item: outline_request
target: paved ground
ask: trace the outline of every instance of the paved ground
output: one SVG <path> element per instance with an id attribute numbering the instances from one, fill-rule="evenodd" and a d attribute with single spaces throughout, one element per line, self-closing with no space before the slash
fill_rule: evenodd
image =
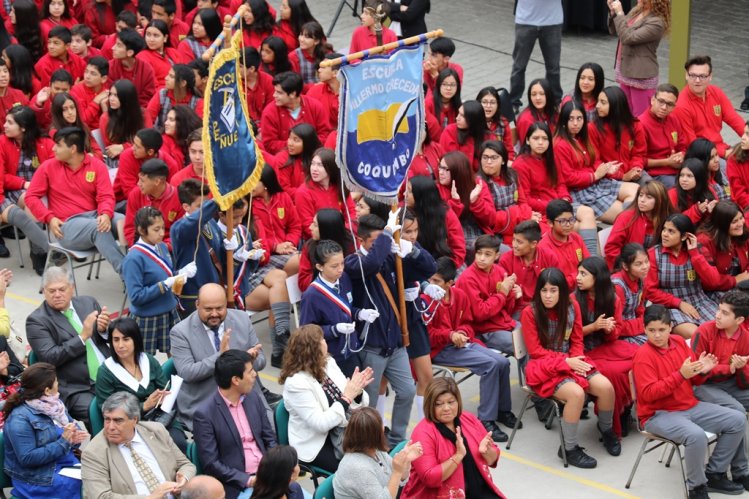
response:
<path id="1" fill-rule="evenodd" d="M 624 489 L 624 484 L 642 440 L 636 433 L 624 440 L 622 456 L 614 458 L 607 455 L 598 441 L 594 418 L 581 424 L 580 442 L 600 462 L 596 470 L 564 469 L 556 455 L 558 444 L 558 426 L 547 432 L 532 413 L 523 419 L 527 428 L 520 431 L 511 451 L 503 451 L 498 469 L 494 473 L 495 480 L 508 497 L 547 498 L 600 498 L 611 497 L 676 498 L 684 496 L 678 467 L 667 468 L 657 463 L 658 455 L 646 455 L 631 490 Z M 454 59 L 465 67 L 464 98 L 471 98 L 483 85 L 509 86 L 513 33 L 512 0 L 433 0 L 432 12 L 427 19 L 430 28 L 441 27 L 456 40 L 457 52 Z M 722 86 L 737 107 L 743 97 L 743 87 L 748 84 L 746 48 L 749 44 L 749 33 L 736 10 L 749 4 L 746 0 L 714 0 L 710 2 L 694 1 L 692 53 L 705 52 L 711 54 L 715 62 L 715 83 Z M 613 60 L 616 40 L 608 35 L 571 30 L 564 37 L 562 59 L 562 82 L 565 89 L 571 89 L 577 68 L 582 63 L 591 60 L 601 63 L 609 75 L 613 75 Z M 19 268 L 16 243 L 8 239 L 7 244 L 13 255 L 2 263 L 13 270 L 16 277 L 7 295 L 6 303 L 18 335 L 25 337 L 25 317 L 40 303 L 39 280 L 30 268 L 27 243 L 23 240 L 26 268 Z M 122 285 L 106 263 L 102 268 L 101 279 L 85 280 L 86 268 L 77 272 L 80 293 L 97 297 L 110 311 L 119 310 L 122 302 Z M 348 47 L 350 36 L 357 24 L 350 11 L 345 9 L 330 39 L 336 47 Z M 327 30 L 339 0 L 307 0 L 310 7 Z M 478 380 L 474 377 L 461 385 L 466 409 L 474 412 L 478 404 Z M 527 80 L 543 75 L 542 59 L 537 48 L 527 74 Z M 261 375 L 266 386 L 281 391 L 275 381 L 279 371 L 269 366 Z M 662 67 L 662 81 L 666 78 L 668 43 L 663 41 L 659 55 Z M 267 351 L 270 344 L 266 321 L 256 326 Z M 517 413 L 522 403 L 522 392 L 515 386 L 513 390 L 513 403 Z M 733 142 L 737 138 L 729 131 L 726 136 Z M 277 7 L 281 0 L 270 0 Z M 411 424 L 417 423 L 414 411 Z M 571 0 L 582 3 L 593 0 Z M 514 365 L 512 377 L 517 379 Z"/>

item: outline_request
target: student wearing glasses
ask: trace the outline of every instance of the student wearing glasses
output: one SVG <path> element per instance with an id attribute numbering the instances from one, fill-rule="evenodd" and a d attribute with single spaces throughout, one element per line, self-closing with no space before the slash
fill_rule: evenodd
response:
<path id="1" fill-rule="evenodd" d="M 581 235 L 575 232 L 575 225 L 577 221 L 575 217 L 572 204 L 568 200 L 556 199 L 549 202 L 546 208 L 546 214 L 551 230 L 546 233 L 538 244 L 538 248 L 548 251 L 556 257 L 557 266 L 564 274 L 570 289 L 574 289 L 579 265 L 582 260 L 591 256 Z"/>

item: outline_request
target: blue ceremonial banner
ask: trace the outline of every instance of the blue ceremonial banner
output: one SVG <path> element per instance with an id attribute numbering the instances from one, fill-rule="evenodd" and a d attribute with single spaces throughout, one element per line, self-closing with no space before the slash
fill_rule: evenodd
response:
<path id="1" fill-rule="evenodd" d="M 421 139 L 421 132 L 424 127 L 424 106 L 422 76 L 423 43 L 398 48 L 389 55 L 372 57 L 351 65 L 344 65 L 338 74 L 342 84 L 336 155 L 336 159 L 344 180 L 348 187 L 387 203 L 395 201 Z"/>
<path id="2" fill-rule="evenodd" d="M 214 199 L 222 210 L 228 210 L 235 201 L 249 193 L 258 182 L 264 165 L 264 160 L 252 133 L 243 84 L 239 71 L 239 45 L 242 35 L 241 31 L 237 31 L 232 39 L 231 47 L 223 50 L 216 55 L 211 63 L 208 82 L 205 89 L 202 139 L 204 150 L 204 163 L 206 178 Z"/>

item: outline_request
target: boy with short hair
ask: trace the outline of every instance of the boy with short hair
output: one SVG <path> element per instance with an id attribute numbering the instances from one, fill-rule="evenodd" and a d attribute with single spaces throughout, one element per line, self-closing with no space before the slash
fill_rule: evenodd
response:
<path id="1" fill-rule="evenodd" d="M 94 57 L 103 56 L 102 51 L 92 46 L 92 40 L 93 34 L 90 28 L 84 24 L 76 24 L 71 29 L 71 34 L 72 36 L 70 46 L 71 52 L 81 58 L 87 63 Z"/>
<path id="2" fill-rule="evenodd" d="M 112 49 L 117 39 L 117 33 L 124 29 L 130 29 L 135 30 L 138 26 L 138 20 L 136 14 L 129 10 L 123 10 L 117 15 L 117 19 L 115 25 L 115 32 L 106 36 L 105 40 L 101 47 L 101 54 L 109 60 L 111 61 L 113 57 Z"/>
<path id="3" fill-rule="evenodd" d="M 426 58 L 423 64 L 423 80 L 430 90 L 434 91 L 437 77 L 442 70 L 449 68 L 454 69 L 457 73 L 461 84 L 463 81 L 463 67 L 456 63 L 451 62 L 451 58 L 454 54 L 456 49 L 454 42 L 449 38 L 444 36 L 432 40 L 429 46 L 429 54 Z"/>
<path id="4" fill-rule="evenodd" d="M 475 332 L 488 347 L 509 355 L 513 354 L 512 339 L 512 330 L 517 326 L 510 314 L 515 306 L 515 301 L 522 292 L 516 282 L 516 276 L 508 273 L 497 264 L 501 240 L 494 235 L 480 235 L 475 242 L 475 259 L 473 264 L 466 268 L 457 281 L 456 286 L 468 295 L 471 305 L 472 320 L 471 324 Z"/>
<path id="5" fill-rule="evenodd" d="M 537 248 L 543 248 L 553 255 L 556 261 L 556 266 L 565 274 L 570 289 L 574 289 L 576 285 L 576 278 L 580 262 L 591 255 L 582 237 L 574 231 L 576 220 L 572 204 L 565 200 L 555 199 L 548 203 L 546 210 L 548 222 L 551 226 L 551 230 L 544 235 L 539 243 Z"/>
<path id="6" fill-rule="evenodd" d="M 91 131 L 99 128 L 99 121 L 102 113 L 107 104 L 107 100 L 109 95 L 107 76 L 109 72 L 109 62 L 103 57 L 100 56 L 92 58 L 87 64 L 84 73 L 83 80 L 75 84 L 71 90 L 71 94 L 77 102 L 81 114 L 81 118 Z"/>
<path id="7" fill-rule="evenodd" d="M 688 144 L 679 119 L 673 111 L 678 100 L 679 92 L 675 86 L 669 83 L 663 83 L 658 86 L 655 94 L 651 99 L 651 106 L 639 116 L 646 138 L 647 148 L 646 158 L 647 162 L 645 170 L 653 178 L 659 181 L 668 189 L 675 186 L 678 174 L 684 159 L 684 155 Z"/>
<path id="8" fill-rule="evenodd" d="M 273 102 L 274 85 L 273 84 L 273 76 L 266 72 L 260 70 L 260 64 L 261 60 L 260 55 L 257 49 L 253 47 L 245 47 L 242 56 L 239 60 L 240 64 L 240 69 L 245 79 L 245 90 L 247 105 L 251 120 L 260 120 L 262 113 L 266 106 Z"/>
<path id="9" fill-rule="evenodd" d="M 739 494 L 745 490 L 743 486 L 728 479 L 726 472 L 740 446 L 744 445 L 746 418 L 744 413 L 699 400 L 694 395 L 693 386 L 703 384 L 718 361 L 714 355 L 703 352 L 699 357 L 687 345 L 683 338 L 671 333 L 671 314 L 663 305 L 652 305 L 645 310 L 644 321 L 648 342 L 640 347 L 633 359 L 633 373 L 637 399 L 637 416 L 645 430 L 684 445 L 685 470 L 690 499 L 708 499 L 708 490 L 730 494 Z M 704 464 L 708 451 L 705 430 L 718 436 L 706 469 Z"/>
<path id="10" fill-rule="evenodd" d="M 134 138 L 132 147 L 126 148 L 120 155 L 118 171 L 113 184 L 115 195 L 120 209 L 120 202 L 126 200 L 137 183 L 141 166 L 147 160 L 154 158 L 160 158 L 169 166 L 170 176 L 178 169 L 171 156 L 159 153 L 163 142 L 162 136 L 159 131 L 153 128 L 145 128 L 138 131 Z"/>
<path id="11" fill-rule="evenodd" d="M 514 421 L 515 417 L 511 410 L 510 383 L 510 364 L 507 358 L 486 347 L 481 341 L 476 338 L 472 327 L 471 304 L 469 296 L 462 289 L 455 287 L 456 270 L 455 265 L 449 257 L 440 257 L 437 261 L 437 271 L 429 280 L 430 285 L 438 286 L 445 292 L 442 300 L 436 300 L 423 293 L 422 298 L 427 304 L 427 308 L 423 315 L 427 328 L 431 345 L 431 357 L 434 364 L 463 367 L 480 376 L 480 399 L 477 415 L 486 429 L 491 432 L 493 441 L 503 442 L 508 440 L 508 435 L 500 429 L 495 421 L 500 420 L 506 424 L 510 420 Z"/>
<path id="12" fill-rule="evenodd" d="M 145 109 L 155 92 L 155 75 L 151 66 L 136 58 L 136 54 L 145 49 L 146 45 L 144 40 L 134 29 L 123 29 L 116 35 L 117 39 L 112 48 L 113 59 L 110 63 L 109 77 L 113 82 L 123 78 L 132 81 L 136 88 L 141 107 Z"/>
<path id="13" fill-rule="evenodd" d="M 70 30 L 66 26 L 58 25 L 51 29 L 48 36 L 47 49 L 47 53 L 38 60 L 34 68 L 39 78 L 40 83 L 43 87 L 49 85 L 52 73 L 58 69 L 66 69 L 71 75 L 74 81 L 82 79 L 85 68 L 85 61 L 70 51 L 70 44 L 72 40 L 72 35 Z"/>
<path id="14" fill-rule="evenodd" d="M 308 96 L 317 100 L 329 111 L 329 122 L 331 131 L 336 131 L 338 127 L 339 104 L 340 82 L 337 77 L 341 65 L 323 67 L 318 64 L 317 75 L 318 73 L 319 82 L 311 86 L 307 93 Z M 325 55 L 324 60 L 331 60 L 340 58 L 343 54 L 335 53 Z"/>
<path id="15" fill-rule="evenodd" d="M 37 119 L 37 123 L 42 130 L 48 130 L 51 124 L 51 102 L 54 97 L 60 93 L 65 92 L 70 92 L 74 82 L 72 75 L 66 69 L 58 69 L 51 74 L 49 85 L 41 89 L 29 102 L 29 106 L 35 113 Z"/>
<path id="16" fill-rule="evenodd" d="M 516 300 L 513 315 L 517 320 L 521 311 L 532 299 L 538 277 L 545 268 L 557 266 L 557 262 L 553 255 L 547 249 L 538 246 L 543 234 L 537 221 L 527 220 L 516 225 L 513 231 L 512 250 L 501 255 L 499 265 L 507 274 L 516 276 L 518 285 L 522 291 L 522 297 Z"/>
<path id="17" fill-rule="evenodd" d="M 202 129 L 197 129 L 190 132 L 187 139 L 188 145 L 188 152 L 190 164 L 180 170 L 171 177 L 170 183 L 177 188 L 185 179 L 194 179 L 205 184 L 207 181 L 204 175 L 204 153 L 202 141 Z"/>
<path id="18" fill-rule="evenodd" d="M 151 19 L 158 19 L 164 21 L 169 29 L 169 35 L 168 39 L 171 47 L 176 48 L 179 44 L 190 32 L 190 27 L 178 17 L 176 16 L 177 6 L 174 0 L 153 0 L 151 7 Z"/>

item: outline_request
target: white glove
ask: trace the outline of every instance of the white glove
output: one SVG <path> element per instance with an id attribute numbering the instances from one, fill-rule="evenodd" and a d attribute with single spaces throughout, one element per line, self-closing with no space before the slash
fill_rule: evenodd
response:
<path id="1" fill-rule="evenodd" d="M 391 240 L 391 253 L 394 254 L 398 254 L 398 253 L 400 250 L 400 248 L 398 244 L 393 240 Z"/>
<path id="2" fill-rule="evenodd" d="M 248 259 L 257 261 L 262 260 L 265 254 L 265 250 L 261 248 L 260 249 L 256 249 L 250 250 L 248 255 Z"/>
<path id="3" fill-rule="evenodd" d="M 361 309 L 358 314 L 358 319 L 369 323 L 373 323 L 380 315 L 378 311 L 373 309 Z"/>
<path id="4" fill-rule="evenodd" d="M 404 290 L 404 293 L 405 301 L 410 302 L 411 302 L 415 301 L 418 297 L 420 292 L 420 288 L 418 287 L 411 287 L 413 288 L 408 288 Z"/>
<path id="5" fill-rule="evenodd" d="M 250 256 L 252 249 L 248 249 L 243 245 L 236 250 L 233 255 L 234 259 L 241 262 L 245 262 Z"/>
<path id="6" fill-rule="evenodd" d="M 398 211 L 391 211 L 388 216 L 388 220 L 384 231 L 388 231 L 391 235 L 398 231 L 402 226 L 397 224 Z"/>
<path id="7" fill-rule="evenodd" d="M 424 293 L 428 295 L 431 298 L 435 300 L 440 300 L 444 297 L 445 291 L 441 287 L 434 284 L 427 284 L 424 289 Z"/>
<path id="8" fill-rule="evenodd" d="M 173 285 L 179 276 L 179 275 L 180 274 L 169 277 L 163 281 L 164 285 L 169 289 L 171 289 Z"/>
<path id="9" fill-rule="evenodd" d="M 399 257 L 404 258 L 411 254 L 414 248 L 413 243 L 407 240 L 401 238 L 399 245 L 398 251 L 396 252 Z"/>
<path id="10" fill-rule="evenodd" d="M 232 251 L 236 250 L 239 246 L 239 244 L 234 238 L 231 240 L 225 238 L 223 242 L 224 244 L 224 248 L 227 250 Z"/>
<path id="11" fill-rule="evenodd" d="M 347 335 L 352 334 L 355 330 L 355 324 L 351 323 L 339 323 L 335 325 L 334 324 L 333 329 L 336 334 L 342 334 Z"/>
<path id="12" fill-rule="evenodd" d="M 185 275 L 188 279 L 193 277 L 195 276 L 197 271 L 197 267 L 196 262 L 193 261 L 188 264 L 181 269 L 179 270 L 178 274 L 183 275 Z"/>

